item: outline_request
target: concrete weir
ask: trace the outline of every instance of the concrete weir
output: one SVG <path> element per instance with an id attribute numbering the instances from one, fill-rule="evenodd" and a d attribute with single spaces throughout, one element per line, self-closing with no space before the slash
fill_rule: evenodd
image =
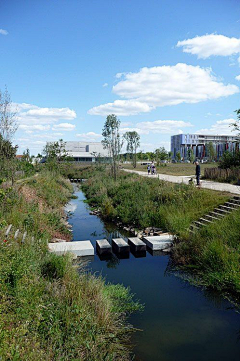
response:
<path id="1" fill-rule="evenodd" d="M 112 239 L 112 246 L 115 251 L 119 253 L 128 253 L 130 251 L 130 247 L 127 243 L 126 241 L 121 238 L 114 238 L 116 239 Z"/>
<path id="2" fill-rule="evenodd" d="M 64 254 L 68 252 L 70 252 L 79 257 L 82 256 L 93 256 L 94 254 L 94 249 L 90 241 L 88 240 L 86 241 L 79 241 L 69 242 L 49 243 L 48 245 L 50 252 L 53 252 L 59 255 Z"/>
<path id="3" fill-rule="evenodd" d="M 102 240 L 96 240 L 96 247 L 98 254 L 103 255 L 107 255 L 112 253 L 112 247 L 109 242 L 105 239 L 100 239 Z"/>
<path id="4" fill-rule="evenodd" d="M 143 240 L 147 246 L 148 247 L 152 250 L 163 250 L 172 246 L 173 242 L 173 235 L 165 234 L 161 234 L 163 235 L 156 236 L 144 237 Z"/>
<path id="5" fill-rule="evenodd" d="M 137 237 L 130 237 L 132 238 L 128 238 L 128 242 L 132 251 L 133 250 L 136 252 L 141 252 L 146 251 L 146 244 L 141 240 Z"/>

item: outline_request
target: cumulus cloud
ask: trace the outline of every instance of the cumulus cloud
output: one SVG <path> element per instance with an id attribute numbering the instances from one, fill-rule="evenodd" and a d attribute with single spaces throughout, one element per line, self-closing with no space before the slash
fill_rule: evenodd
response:
<path id="1" fill-rule="evenodd" d="M 88 114 L 93 115 L 100 115 L 102 116 L 107 115 L 113 113 L 117 115 L 122 116 L 136 115 L 140 113 L 147 112 L 148 112 L 152 109 L 148 104 L 133 100 L 117 100 L 112 103 L 109 103 L 94 107 L 88 111 Z"/>
<path id="2" fill-rule="evenodd" d="M 57 124 L 53 125 L 52 130 L 69 131 L 70 131 L 74 130 L 76 126 L 74 124 L 68 123 L 59 123 L 61 124 Z"/>
<path id="3" fill-rule="evenodd" d="M 204 128 L 199 130 L 194 134 L 207 134 L 226 135 L 236 135 L 236 132 L 231 130 L 233 130 L 233 127 L 230 125 L 237 121 L 236 120 L 232 118 L 230 118 L 228 119 L 220 120 L 213 124 L 212 124 L 210 128 Z"/>
<path id="4" fill-rule="evenodd" d="M 103 86 L 103 87 L 107 87 L 108 85 L 108 83 L 104 83 Z"/>
<path id="5" fill-rule="evenodd" d="M 3 35 L 8 35 L 8 31 L 3 29 L 0 29 L 0 34 Z"/>
<path id="6" fill-rule="evenodd" d="M 174 66 L 162 66 L 149 68 L 147 67 L 141 69 L 136 73 L 125 73 L 123 80 L 120 80 L 113 88 L 113 92 L 128 100 L 117 100 L 113 102 L 94 107 L 87 112 L 92 115 L 105 115 L 112 113 L 123 116 L 134 115 L 145 112 L 149 112 L 157 107 L 169 105 L 175 105 L 183 103 L 196 103 L 207 100 L 216 99 L 234 94 L 239 92 L 239 88 L 235 85 L 231 84 L 225 85 L 214 76 L 211 69 L 188 65 L 183 63 L 180 63 Z"/>
<path id="7" fill-rule="evenodd" d="M 25 103 L 19 104 L 14 104 L 18 112 L 17 119 L 20 125 L 35 125 L 42 124 L 40 125 L 47 124 L 53 124 L 59 121 L 64 120 L 72 120 L 76 118 L 76 112 L 68 108 L 54 108 L 38 107 L 38 106 Z"/>
<path id="8" fill-rule="evenodd" d="M 239 81 L 240 81 L 240 75 L 239 75 L 234 78 Z"/>
<path id="9" fill-rule="evenodd" d="M 152 133 L 169 134 L 177 133 L 182 132 L 181 128 L 192 127 L 193 125 L 192 123 L 183 121 L 169 120 L 155 120 L 157 121 L 147 122 L 141 122 L 136 125 L 140 130 L 147 132 L 146 134 Z"/>
<path id="10" fill-rule="evenodd" d="M 193 54 L 199 56 L 197 57 L 205 59 L 211 56 L 229 56 L 240 53 L 240 39 L 235 37 L 230 38 L 223 35 L 209 34 L 210 35 L 198 36 L 191 39 L 187 39 L 182 41 L 178 41 L 177 47 L 183 47 L 183 51 L 187 53 Z"/>
<path id="11" fill-rule="evenodd" d="M 75 135 L 81 139 L 79 140 L 86 141 L 99 141 L 102 136 L 101 134 L 98 134 L 94 132 L 89 132 L 85 133 L 80 133 Z"/>
<path id="12" fill-rule="evenodd" d="M 33 125 L 20 124 L 19 127 L 19 129 L 21 129 L 25 131 L 30 131 L 32 132 L 33 130 L 40 131 L 45 131 L 50 129 L 50 125 L 42 125 L 38 124 L 37 126 L 37 124 Z"/>

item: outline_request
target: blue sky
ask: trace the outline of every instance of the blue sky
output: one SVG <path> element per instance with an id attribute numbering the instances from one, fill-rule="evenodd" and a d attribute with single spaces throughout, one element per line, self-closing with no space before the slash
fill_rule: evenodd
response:
<path id="1" fill-rule="evenodd" d="M 19 145 L 19 154 L 28 147 L 33 154 L 41 151 L 46 141 L 58 139 L 100 141 L 102 129 L 107 114 L 116 113 L 121 121 L 122 132 L 135 129 L 141 134 L 141 150 L 153 150 L 160 146 L 164 146 L 168 149 L 171 134 L 202 132 L 206 133 L 231 134 L 230 123 L 236 118 L 234 110 L 240 107 L 239 95 L 240 85 L 240 2 L 236 0 L 203 0 L 199 1 L 181 0 L 50 0 L 0 0 L 0 89 L 3 90 L 6 84 L 18 111 L 19 128 L 14 141 Z"/>

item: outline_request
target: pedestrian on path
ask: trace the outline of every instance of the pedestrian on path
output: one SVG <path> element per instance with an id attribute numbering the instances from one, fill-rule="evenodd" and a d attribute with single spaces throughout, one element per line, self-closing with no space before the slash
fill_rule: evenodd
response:
<path id="1" fill-rule="evenodd" d="M 200 166 L 198 161 L 196 161 L 196 174 L 197 186 L 200 186 Z"/>
<path id="2" fill-rule="evenodd" d="M 150 164 L 149 163 L 147 167 L 148 175 L 150 174 L 150 170 L 151 170 Z"/>

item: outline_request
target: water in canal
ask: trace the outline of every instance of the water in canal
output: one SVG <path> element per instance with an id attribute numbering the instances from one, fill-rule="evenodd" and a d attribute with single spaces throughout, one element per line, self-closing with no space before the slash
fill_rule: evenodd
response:
<path id="1" fill-rule="evenodd" d="M 133 326 L 142 330 L 135 334 L 134 339 L 136 360 L 147 361 L 226 361 L 240 361 L 240 314 L 236 313 L 228 302 L 221 299 L 219 295 L 201 290 L 180 279 L 169 272 L 169 256 L 152 256 L 147 252 L 146 257 L 136 258 L 131 253 L 129 259 L 114 259 L 110 261 L 101 261 L 96 254 L 89 266 L 92 270 L 104 276 L 108 282 L 121 283 L 128 287 L 145 306 L 143 313 L 132 315 L 130 321 Z M 72 200 L 68 206 L 72 213 L 69 222 L 73 227 L 73 241 L 91 240 L 95 248 L 95 240 L 105 238 L 110 239 L 116 237 L 124 237 L 128 236 L 119 230 L 112 224 L 105 224 L 99 217 L 89 214 L 88 205 L 84 203 L 85 197 L 81 191 L 76 191 L 78 199 Z"/>

